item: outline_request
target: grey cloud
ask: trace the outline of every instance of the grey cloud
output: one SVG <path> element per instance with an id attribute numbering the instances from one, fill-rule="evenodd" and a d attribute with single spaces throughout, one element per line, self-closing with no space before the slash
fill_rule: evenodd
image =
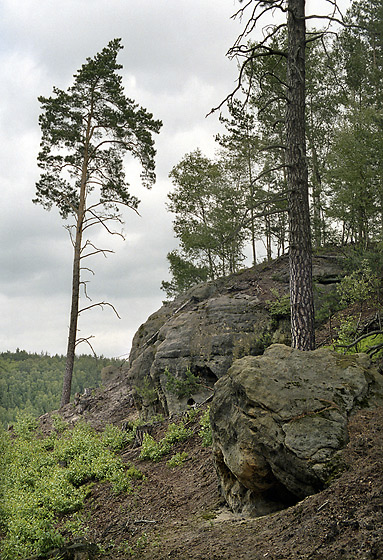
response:
<path id="1" fill-rule="evenodd" d="M 48 213 L 31 203 L 38 174 L 36 162 L 40 138 L 37 95 L 50 95 L 54 85 L 63 89 L 70 85 L 73 75 L 86 59 L 97 53 L 114 37 L 122 37 L 125 48 L 120 55 L 127 94 L 163 121 L 164 126 L 156 141 L 158 182 L 150 192 L 141 188 L 137 167 L 127 158 L 127 175 L 133 193 L 141 199 L 140 218 L 130 211 L 125 214 L 126 243 L 106 238 L 94 231 L 92 239 L 116 250 L 107 260 L 99 256 L 88 262 L 97 274 L 84 276 L 89 280 L 89 294 L 94 301 L 107 300 L 114 304 L 123 318 L 119 321 L 110 310 L 96 309 L 80 318 L 81 335 L 95 334 L 95 350 L 106 355 L 119 355 L 128 352 L 132 336 L 141 323 L 160 306 L 165 295 L 160 289 L 161 280 L 168 276 L 166 254 L 178 244 L 173 236 L 170 215 L 165 211 L 166 195 L 172 186 L 167 174 L 184 154 L 198 146 L 210 156 L 214 153 L 213 137 L 219 127 L 216 115 L 205 120 L 206 113 L 225 96 L 234 84 L 236 65 L 225 58 L 225 53 L 237 35 L 238 26 L 229 19 L 235 8 L 232 0 L 96 0 L 90 4 L 88 0 L 67 0 L 63 2 L 19 0 L 2 0 L 0 8 L 0 140 L 2 148 L 0 155 L 0 302 L 4 319 L 0 332 L 0 349 L 22 347 L 34 351 L 65 352 L 69 309 L 72 260 L 71 245 L 57 211 Z"/>

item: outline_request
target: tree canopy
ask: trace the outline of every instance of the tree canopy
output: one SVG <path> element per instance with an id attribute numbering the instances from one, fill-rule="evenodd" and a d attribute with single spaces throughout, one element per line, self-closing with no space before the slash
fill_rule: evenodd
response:
<path id="1" fill-rule="evenodd" d="M 255 249 L 255 242 L 265 244 L 265 258 L 289 252 L 293 314 L 298 321 L 292 330 L 311 333 L 305 342 L 294 342 L 297 347 L 310 348 L 314 346 L 313 299 L 310 276 L 312 249 L 318 250 L 329 244 L 354 243 L 363 252 L 372 247 L 379 248 L 383 236 L 382 117 L 383 12 L 380 0 L 354 0 L 343 18 L 336 2 L 323 0 L 321 7 L 329 7 L 326 15 L 305 14 L 303 0 L 262 2 L 258 0 L 244 1 L 234 16 L 243 20 L 243 31 L 229 53 L 239 64 L 238 86 L 225 100 L 229 113 L 229 117 L 220 117 L 225 131 L 217 135 L 219 146 L 214 163 L 225 168 L 226 178 L 233 188 L 237 216 L 236 229 L 226 232 L 242 241 L 239 245 L 241 254 L 251 254 L 254 262 L 260 258 Z M 267 20 L 277 10 L 282 13 L 279 23 Z M 197 254 L 190 254 L 189 263 L 197 265 Z M 259 41 L 254 39 L 255 29 L 262 30 Z M 337 25 L 329 34 L 329 22 Z M 298 327 L 299 317 L 307 323 Z M 200 251 L 209 250 L 206 244 Z"/>
<path id="2" fill-rule="evenodd" d="M 57 206 L 62 217 L 71 221 L 67 226 L 74 249 L 70 322 L 68 339 L 67 362 L 63 386 L 62 405 L 69 402 L 75 350 L 79 342 L 89 342 L 89 338 L 77 339 L 77 324 L 79 314 L 86 309 L 107 305 L 113 307 L 109 302 L 92 303 L 79 309 L 80 286 L 84 286 L 84 296 L 88 297 L 85 283 L 82 279 L 82 272 L 92 270 L 82 262 L 95 254 L 107 255 L 111 251 L 96 246 L 89 237 L 89 229 L 98 226 L 111 234 L 122 234 L 112 229 L 112 222 L 123 223 L 120 208 L 124 206 L 137 210 L 139 200 L 129 193 L 129 184 L 126 179 L 124 169 L 124 156 L 130 154 L 139 161 L 142 169 L 141 179 L 144 186 L 149 187 L 155 182 L 155 154 L 153 134 L 159 132 L 162 122 L 153 119 L 153 115 L 125 95 L 121 76 L 118 72 L 122 67 L 117 61 L 117 56 L 122 47 L 120 39 L 114 39 L 99 53 L 93 58 L 89 58 L 75 75 L 73 85 L 66 91 L 53 87 L 53 97 L 39 97 L 42 109 L 39 121 L 42 133 L 41 146 L 38 162 L 42 172 L 36 187 L 36 197 L 34 201 L 49 210 L 53 205 Z"/>

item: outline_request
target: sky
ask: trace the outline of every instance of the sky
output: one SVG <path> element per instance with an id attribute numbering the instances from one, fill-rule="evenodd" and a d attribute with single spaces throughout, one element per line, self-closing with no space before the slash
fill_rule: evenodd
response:
<path id="1" fill-rule="evenodd" d="M 64 223 L 55 209 L 49 212 L 32 203 L 39 174 L 37 163 L 40 139 L 38 96 L 51 96 L 53 86 L 66 90 L 72 83 L 72 77 L 88 57 L 92 57 L 116 37 L 120 37 L 124 46 L 118 57 L 126 93 L 164 123 L 156 140 L 157 182 L 149 192 L 140 185 L 138 165 L 127 159 L 126 173 L 132 192 L 140 199 L 139 216 L 128 210 L 124 212 L 126 240 L 105 237 L 101 232 L 92 237 L 101 247 L 115 250 L 106 258 L 99 255 L 90 263 L 95 273 L 87 287 L 93 302 L 108 301 L 119 311 L 119 320 L 110 308 L 96 308 L 80 316 L 79 337 L 90 337 L 95 353 L 109 357 L 127 357 L 130 351 L 132 338 L 140 325 L 159 308 L 166 296 L 160 288 L 162 280 L 168 279 L 167 253 L 178 246 L 172 231 L 172 216 L 166 209 L 166 198 L 172 187 L 168 174 L 184 155 L 198 148 L 209 157 L 213 157 L 216 147 L 214 136 L 221 130 L 217 114 L 206 117 L 212 107 L 216 106 L 234 89 L 237 72 L 236 62 L 224 56 L 241 31 L 241 21 L 230 19 L 239 6 L 237 0 L 0 0 L 0 306 L 2 319 L 0 326 L 0 352 L 20 348 L 31 352 L 66 353 L 71 287 L 72 249 Z M 78 353 L 90 353 L 87 344 L 78 348 Z"/>
<path id="2" fill-rule="evenodd" d="M 110 357 L 126 356 L 130 350 L 132 337 L 141 324 L 160 307 L 166 295 L 160 288 L 162 280 L 168 279 L 167 253 L 178 245 L 172 231 L 172 216 L 166 209 L 166 198 L 172 187 L 168 174 L 185 154 L 199 147 L 207 155 L 213 158 L 215 149 L 214 136 L 219 130 L 218 115 L 206 116 L 235 86 L 236 64 L 224 56 L 238 34 L 240 25 L 229 18 L 236 9 L 234 0 L 17 0 L 0 0 L 0 293 L 0 351 L 23 349 L 33 352 L 66 353 L 71 287 L 72 249 L 63 221 L 56 210 L 49 212 L 32 203 L 39 174 L 37 163 L 40 139 L 38 95 L 51 96 L 53 85 L 63 90 L 71 85 L 73 75 L 86 60 L 102 50 L 112 38 L 121 37 L 124 48 L 119 55 L 126 95 L 153 113 L 154 118 L 162 120 L 163 126 L 156 138 L 156 160 L 157 182 L 149 192 L 140 185 L 138 166 L 127 159 L 126 173 L 132 191 L 141 201 L 138 217 L 133 211 L 124 211 L 126 241 L 93 235 L 99 245 L 116 251 L 106 258 L 99 255 L 90 263 L 95 273 L 87 286 L 92 302 L 108 301 L 118 310 L 121 320 L 107 307 L 80 314 L 80 337 L 95 336 L 91 341 L 95 352 Z M 89 353 L 89 346 L 78 346 L 79 353 Z"/>

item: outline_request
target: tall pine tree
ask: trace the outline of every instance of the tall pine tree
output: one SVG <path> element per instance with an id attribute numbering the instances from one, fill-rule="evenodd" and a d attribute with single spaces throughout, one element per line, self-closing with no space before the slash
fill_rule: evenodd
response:
<path id="1" fill-rule="evenodd" d="M 89 228 L 99 226 L 109 233 L 113 233 L 111 222 L 122 222 L 120 210 L 122 205 L 136 210 L 139 201 L 129 193 L 124 171 L 123 158 L 129 152 L 142 166 L 142 183 L 149 188 L 155 181 L 155 154 L 153 133 L 159 133 L 161 122 L 153 119 L 152 115 L 125 95 L 121 75 L 117 72 L 123 67 L 115 61 L 122 47 L 120 39 L 113 39 L 95 58 L 89 58 L 75 75 L 73 85 L 66 91 L 54 88 L 52 97 L 40 97 L 42 112 L 39 121 L 42 133 L 41 150 L 38 156 L 38 163 L 42 171 L 40 179 L 36 186 L 37 194 L 34 202 L 42 204 L 48 211 L 54 204 L 64 219 L 71 219 L 69 230 L 74 252 L 73 260 L 72 293 L 66 367 L 64 378 L 61 406 L 69 403 L 77 335 L 78 316 L 84 309 L 79 308 L 81 277 L 84 259 L 95 254 L 106 254 L 105 250 L 95 246 L 87 236 Z M 105 301 L 85 307 L 88 309 L 97 305 L 111 305 Z"/>

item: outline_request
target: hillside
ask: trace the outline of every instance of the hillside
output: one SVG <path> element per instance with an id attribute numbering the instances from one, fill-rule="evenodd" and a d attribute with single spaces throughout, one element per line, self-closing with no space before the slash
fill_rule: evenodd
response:
<path id="1" fill-rule="evenodd" d="M 35 416 L 39 416 L 51 410 L 58 408 L 62 389 L 62 379 L 65 368 L 65 356 L 31 353 L 19 349 L 15 352 L 1 352 L 0 357 L 0 423 L 4 426 L 14 423 L 18 414 L 26 412 Z M 96 358 L 91 355 L 79 355 L 75 359 L 72 395 L 77 392 L 82 393 L 86 387 L 96 388 L 101 384 L 101 372 L 104 367 L 111 364 L 117 365 L 118 361 L 102 357 Z"/>
<path id="2" fill-rule="evenodd" d="M 134 473 L 131 491 L 116 492 L 114 485 L 90 472 L 80 476 L 78 490 L 86 494 L 83 507 L 77 511 L 60 513 L 54 523 L 65 538 L 67 545 L 44 556 L 35 556 L 33 560 L 58 557 L 62 560 L 83 560 L 96 558 L 124 560 L 129 558 L 154 559 L 228 560 L 233 558 L 287 560 L 305 560 L 378 559 L 383 557 L 383 437 L 383 409 L 362 409 L 350 418 L 348 429 L 350 440 L 343 453 L 343 465 L 328 487 L 288 508 L 270 515 L 249 519 L 229 511 L 220 494 L 211 449 L 208 445 L 207 404 L 202 402 L 213 394 L 206 382 L 213 368 L 229 367 L 232 361 L 250 348 L 256 356 L 262 351 L 258 345 L 251 346 L 257 331 L 246 320 L 247 306 L 263 318 L 270 337 L 286 335 L 286 308 L 280 304 L 288 284 L 286 260 L 280 259 L 272 265 L 262 265 L 207 286 L 201 286 L 153 314 L 137 333 L 129 362 L 103 371 L 103 387 L 83 394 L 57 413 L 47 413 L 40 417 L 40 436 L 51 436 L 44 448 L 49 451 L 61 436 L 58 427 L 63 420 L 67 426 L 92 426 L 101 434 L 111 423 L 122 430 L 123 448 L 118 452 L 128 472 Z M 191 395 L 175 400 L 164 378 L 157 375 L 157 368 L 167 354 L 175 371 L 188 360 L 195 374 L 200 375 L 204 390 L 192 388 Z M 316 280 L 326 303 L 340 276 L 339 265 L 334 257 L 316 259 Z M 339 318 L 335 314 L 330 324 L 324 323 L 317 332 L 319 341 L 325 341 L 335 333 Z M 195 329 L 210 324 L 199 354 L 192 355 Z M 73 472 L 71 465 L 54 455 L 48 461 L 52 461 L 60 477 Z M 220 330 L 216 311 L 219 307 L 220 316 L 226 309 L 225 338 Z M 363 319 L 369 325 L 377 309 L 366 306 Z M 278 294 L 276 307 L 269 303 L 274 294 Z M 155 392 L 166 389 L 160 400 Z M 142 375 L 141 388 L 134 384 Z M 227 343 L 218 345 L 216 336 Z"/>
<path id="3" fill-rule="evenodd" d="M 383 459 L 383 409 L 372 412 L 360 412 L 352 420 L 350 427 L 350 441 L 345 454 L 347 469 L 328 489 L 276 514 L 254 519 L 245 519 L 231 513 L 221 501 L 209 447 L 202 447 L 199 435 L 200 425 L 196 418 L 189 425 L 193 430 L 194 436 L 185 442 L 176 444 L 171 453 L 187 452 L 187 458 L 181 466 L 169 468 L 167 455 L 157 463 L 139 460 L 140 448 L 127 447 L 123 450 L 122 457 L 125 462 L 133 464 L 145 474 L 145 481 L 135 481 L 132 494 L 114 494 L 108 484 L 96 484 L 93 488 L 81 516 L 87 542 L 96 543 L 105 552 L 99 557 L 106 560 L 136 558 L 144 560 L 164 560 L 170 558 L 177 560 L 231 560 L 232 558 L 258 560 L 269 558 L 273 560 L 336 560 L 353 559 L 364 560 L 383 558 L 383 473 L 381 466 Z M 169 421 L 155 425 L 152 434 L 157 441 L 162 437 Z"/>

